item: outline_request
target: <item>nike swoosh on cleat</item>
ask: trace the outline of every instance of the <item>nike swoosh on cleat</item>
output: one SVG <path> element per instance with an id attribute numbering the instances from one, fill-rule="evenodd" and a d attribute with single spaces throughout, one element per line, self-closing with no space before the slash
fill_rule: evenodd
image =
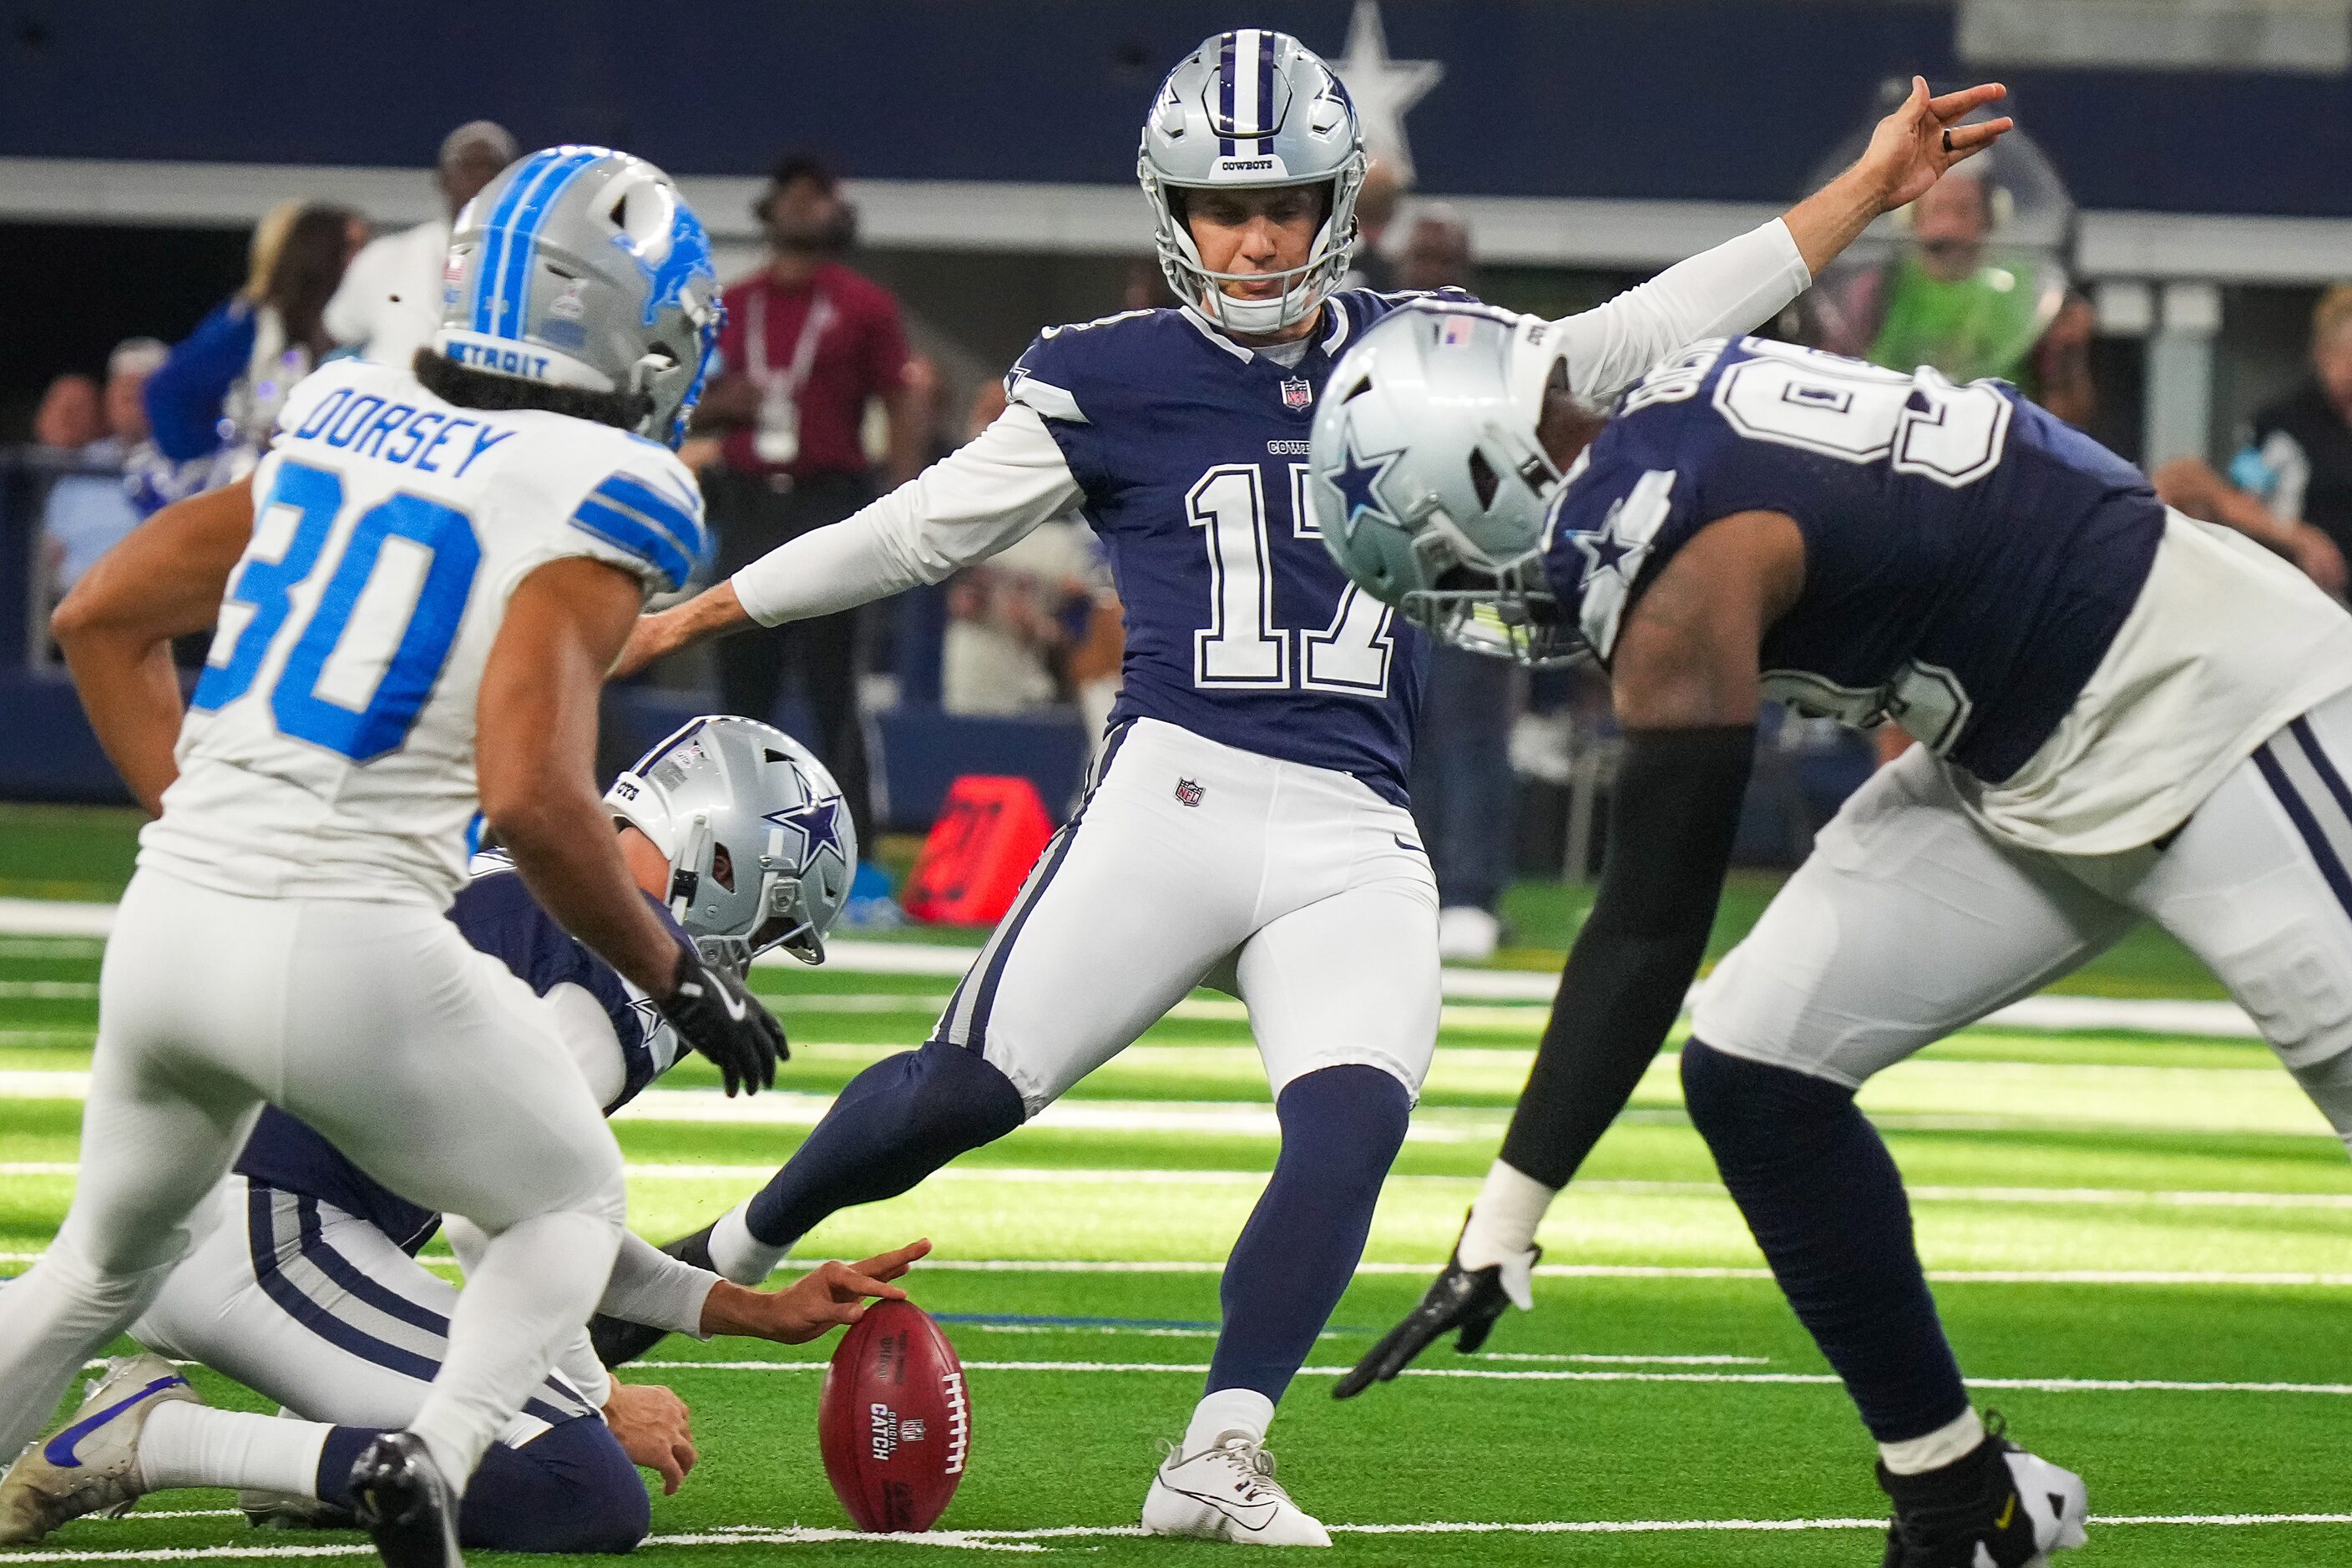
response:
<path id="1" fill-rule="evenodd" d="M 1264 1509 L 1264 1517 L 1254 1524 L 1243 1511 L 1222 1499 L 1200 1493 L 1183 1488 L 1169 1487 L 1170 1490 L 1202 1503 L 1223 1514 L 1246 1529 L 1254 1531 L 1263 1530 L 1272 1523 L 1278 1511 L 1278 1505 L 1271 1503 L 1242 1505 L 1248 1510 Z"/>
<path id="2" fill-rule="evenodd" d="M 173 1375 L 157 1379 L 115 1404 L 60 1431 L 43 1447 L 43 1457 L 50 1465 L 61 1468 L 79 1468 L 80 1462 L 74 1452 L 79 1441 L 128 1408 L 173 1385 L 186 1385 L 185 1377 Z"/>
<path id="3" fill-rule="evenodd" d="M 2006 1530 L 2014 1517 L 2018 1500 L 2017 1495 L 2013 1490 L 2004 1504 L 2003 1509 L 1993 1523 L 1993 1528 L 1997 1531 Z"/>

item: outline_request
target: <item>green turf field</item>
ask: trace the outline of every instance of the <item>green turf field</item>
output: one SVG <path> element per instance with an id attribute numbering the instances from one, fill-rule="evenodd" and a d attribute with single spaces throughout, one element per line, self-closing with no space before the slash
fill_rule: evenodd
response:
<path id="1" fill-rule="evenodd" d="M 1996 1028 L 1969 1032 L 1874 1082 L 1864 1097 L 1913 1184 L 1919 1238 L 1965 1366 L 2024 1441 L 2087 1475 L 2096 1524 L 2084 1563 L 2303 1564 L 2352 1561 L 2352 1491 L 2341 1435 L 2352 1426 L 2352 1163 L 2262 1047 L 2234 1040 Z M 1870 1449 L 1843 1395 L 1780 1299 L 1679 1109 L 1669 1059 L 1550 1218 L 1537 1312 L 1506 1320 L 1486 1357 L 1432 1352 L 1416 1374 L 1344 1406 L 1328 1398 L 1328 1380 L 1420 1293 L 1493 1152 L 1542 1020 L 1539 1004 L 1449 1005 L 1437 1068 L 1376 1224 L 1367 1265 L 1273 1431 L 1283 1479 L 1339 1532 L 1336 1563 L 1875 1564 Z M 824 1347 L 671 1342 L 637 1377 L 668 1381 L 694 1405 L 704 1462 L 677 1498 L 656 1499 L 654 1557 L 682 1564 L 935 1559 L 939 1550 L 1011 1552 L 1091 1563 L 1208 1562 L 1223 1548 L 1129 1538 L 1158 1439 L 1176 1435 L 1197 1393 L 1217 1313 L 1217 1269 L 1275 1155 L 1271 1112 L 1238 1003 L 1203 993 L 1045 1119 L 899 1200 L 841 1216 L 810 1240 L 812 1254 L 856 1256 L 922 1234 L 940 1248 L 913 1283 L 967 1358 L 976 1421 L 971 1476 L 928 1542 L 851 1542 L 815 1457 L 814 1411 Z M 766 1174 L 858 1067 L 921 1037 L 951 977 L 759 970 L 797 1044 L 776 1095 L 730 1105 L 698 1064 L 682 1068 L 621 1121 L 635 1226 L 660 1238 L 703 1222 Z M 12 1270 L 44 1245 L 69 1195 L 100 948 L 95 942 L 0 937 L 0 1248 Z M 81 1521 L 21 1560 L 60 1562 L 366 1553 L 360 1537 L 248 1533 L 218 1492 L 161 1495 L 127 1521 Z M 122 875 L 110 822 L 0 817 L 0 895 L 107 898 Z M 2071 984 L 2089 995 L 2206 999 L 2219 993 L 2176 948 L 2151 937 L 2130 942 Z M 1569 938 L 1583 905 L 1575 891 L 1526 888 L 1513 900 L 1526 964 Z M 1769 890 L 1760 877 L 1734 886 L 1719 937 L 1736 936 Z M 252 1396 L 201 1373 L 208 1395 L 253 1405 Z M 55 836 L 50 850 L 6 847 L 20 829 Z M 61 875 L 56 847 L 98 841 Z"/>

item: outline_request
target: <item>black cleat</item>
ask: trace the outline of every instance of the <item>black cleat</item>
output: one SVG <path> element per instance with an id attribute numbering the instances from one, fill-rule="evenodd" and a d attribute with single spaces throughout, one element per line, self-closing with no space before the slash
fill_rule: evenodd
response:
<path id="1" fill-rule="evenodd" d="M 1429 1345 L 1448 1331 L 1459 1330 L 1455 1348 L 1462 1353 L 1473 1353 L 1486 1342 L 1496 1322 L 1513 1300 L 1503 1280 L 1501 1264 L 1467 1271 L 1460 1265 L 1458 1250 L 1411 1314 L 1380 1340 L 1334 1387 L 1333 1397 L 1343 1400 L 1355 1396 L 1376 1383 L 1391 1381 Z M 1537 1247 L 1528 1261 L 1529 1268 L 1541 1250 Z"/>
<path id="2" fill-rule="evenodd" d="M 386 1568 L 464 1568 L 457 1534 L 458 1500 L 419 1437 L 406 1431 L 390 1431 L 372 1440 L 353 1463 L 350 1484 L 357 1523 L 369 1533 Z"/>
<path id="3" fill-rule="evenodd" d="M 1965 1457 L 1937 1469 L 1913 1476 L 1894 1476 L 1880 1465 L 1877 1480 L 1895 1504 L 1882 1568 L 2044 1568 L 2052 1552 L 2080 1547 L 2085 1541 L 2086 1494 L 2081 1479 L 2009 1441 L 1998 1416 L 1992 1416 L 1985 1441 Z"/>
<path id="4" fill-rule="evenodd" d="M 591 1318 L 589 1328 L 592 1348 L 604 1367 L 616 1367 L 641 1357 L 666 1337 L 667 1331 L 598 1312 Z M 696 1268 L 716 1273 L 709 1248 L 713 1226 L 709 1226 L 664 1245 L 660 1250 Z"/>

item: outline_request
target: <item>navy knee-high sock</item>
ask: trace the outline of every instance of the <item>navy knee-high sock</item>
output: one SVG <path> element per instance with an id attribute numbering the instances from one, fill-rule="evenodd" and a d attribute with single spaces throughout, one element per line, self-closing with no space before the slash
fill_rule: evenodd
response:
<path id="1" fill-rule="evenodd" d="M 1275 1173 L 1225 1265 L 1221 1288 L 1223 1327 L 1206 1384 L 1209 1394 L 1230 1388 L 1251 1388 L 1277 1403 L 1329 1320 L 1360 1258 L 1381 1185 L 1405 1134 L 1411 1100 L 1402 1083 L 1379 1068 L 1349 1064 L 1316 1070 L 1290 1082 L 1276 1101 L 1283 1141 Z"/>
<path id="2" fill-rule="evenodd" d="M 998 1139 L 1020 1126 L 1026 1112 L 1020 1094 L 1005 1076 L 971 1049 L 934 1041 L 875 1064 L 854 1078 L 792 1158 L 750 1202 L 745 1217 L 751 1235 L 769 1246 L 788 1247 L 840 1208 L 898 1195 L 962 1152 Z"/>
<path id="3" fill-rule="evenodd" d="M 1887 1149 L 1846 1089 L 1835 1083 L 1722 1053 L 1693 1038 L 1680 1058 L 1686 1107 L 1791 1306 L 1843 1381 L 1871 1433 L 1881 1442 L 1906 1441 L 1934 1432 L 1960 1416 L 1969 1403 L 1916 1255 L 1906 1196 Z"/>
<path id="4" fill-rule="evenodd" d="M 521 1448 L 492 1444 L 467 1487 L 460 1508 L 459 1543 L 468 1549 L 548 1553 L 626 1553 L 640 1544 L 650 1528 L 650 1501 L 644 1482 L 617 1439 L 599 1416 L 585 1415 L 558 1424 Z M 352 1466 L 378 1429 L 341 1426 L 331 1429 L 322 1448 L 316 1489 L 320 1500 L 348 1510 L 354 1506 L 349 1487 Z"/>

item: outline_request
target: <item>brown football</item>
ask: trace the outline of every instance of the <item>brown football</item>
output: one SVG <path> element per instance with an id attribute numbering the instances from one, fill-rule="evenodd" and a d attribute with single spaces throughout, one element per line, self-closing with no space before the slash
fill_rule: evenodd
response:
<path id="1" fill-rule="evenodd" d="M 947 1508 L 967 1468 L 971 1438 L 970 1406 L 964 1374 L 953 1348 L 932 1318 L 910 1302 L 878 1301 L 844 1335 L 831 1360 L 820 1402 L 820 1441 L 824 1462 L 834 1489 L 856 1525 L 867 1531 L 918 1531 L 929 1529 Z"/>

